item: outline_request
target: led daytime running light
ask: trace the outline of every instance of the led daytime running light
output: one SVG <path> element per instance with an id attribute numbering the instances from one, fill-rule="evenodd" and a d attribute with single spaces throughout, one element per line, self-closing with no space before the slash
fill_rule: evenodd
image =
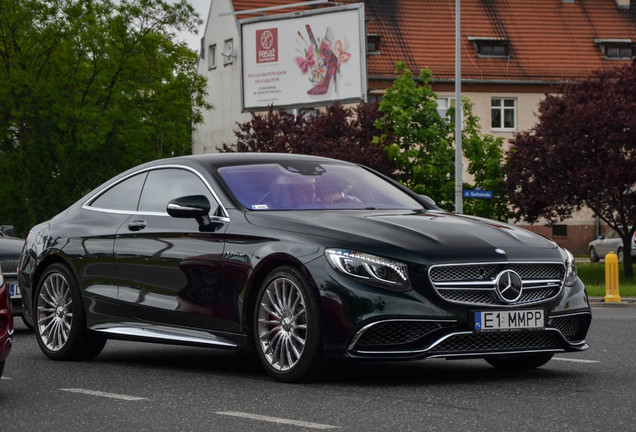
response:
<path id="1" fill-rule="evenodd" d="M 401 263 L 376 256 L 355 251 L 336 249 L 327 249 L 325 252 L 330 263 L 334 268 L 342 273 L 355 278 L 366 280 L 370 282 L 391 288 L 406 289 L 410 289 L 407 266 Z M 383 269 L 388 271 L 386 275 L 395 276 L 395 280 L 387 279 L 382 273 Z M 355 271 L 356 269 L 362 270 L 363 274 Z"/>

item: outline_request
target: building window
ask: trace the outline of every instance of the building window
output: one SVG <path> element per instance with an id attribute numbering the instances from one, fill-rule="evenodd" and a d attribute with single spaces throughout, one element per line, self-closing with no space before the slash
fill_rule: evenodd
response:
<path id="1" fill-rule="evenodd" d="M 493 130 L 512 130 L 516 129 L 516 99 L 510 98 L 492 98 L 491 103 L 491 125 Z"/>
<path id="2" fill-rule="evenodd" d="M 222 55 L 223 57 L 223 62 L 224 66 L 229 65 L 233 63 L 234 54 L 233 45 L 233 39 L 229 39 L 224 42 L 224 43 Z"/>
<path id="3" fill-rule="evenodd" d="M 367 34 L 367 56 L 374 55 L 381 55 L 380 46 L 381 39 L 379 34 Z"/>
<path id="4" fill-rule="evenodd" d="M 567 236 L 567 225 L 553 225 L 552 228 L 552 236 L 555 237 L 560 236 L 558 237 L 563 237 Z"/>
<path id="5" fill-rule="evenodd" d="M 208 69 L 211 70 L 216 68 L 216 44 L 214 44 L 209 46 L 208 55 Z"/>
<path id="6" fill-rule="evenodd" d="M 510 45 L 508 40 L 499 38 L 477 37 L 467 37 L 472 42 L 479 57 L 496 57 L 505 58 L 509 57 L 510 51 L 509 47 Z"/>
<path id="7" fill-rule="evenodd" d="M 610 60 L 630 60 L 634 57 L 636 44 L 630 39 L 596 39 L 594 42 L 598 44 L 605 59 Z"/>
<path id="8" fill-rule="evenodd" d="M 438 106 L 437 110 L 441 117 L 446 118 L 448 110 L 455 105 L 455 98 L 453 97 L 438 97 L 437 102 Z"/>

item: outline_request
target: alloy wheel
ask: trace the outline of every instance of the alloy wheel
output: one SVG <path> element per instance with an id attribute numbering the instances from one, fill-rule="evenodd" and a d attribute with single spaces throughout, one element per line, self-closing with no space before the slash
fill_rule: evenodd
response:
<path id="1" fill-rule="evenodd" d="M 36 325 L 38 326 L 40 339 L 46 348 L 54 352 L 58 351 L 64 347 L 70 335 L 73 318 L 72 303 L 72 293 L 68 282 L 64 276 L 55 272 L 48 275 L 41 287 L 37 301 L 37 320 Z"/>
<path id="2" fill-rule="evenodd" d="M 259 343 L 264 357 L 271 367 L 277 371 L 284 372 L 293 368 L 301 359 L 307 339 L 307 313 L 304 296 L 294 281 L 285 277 L 278 277 L 270 282 L 264 290 L 260 299 L 257 322 Z"/>

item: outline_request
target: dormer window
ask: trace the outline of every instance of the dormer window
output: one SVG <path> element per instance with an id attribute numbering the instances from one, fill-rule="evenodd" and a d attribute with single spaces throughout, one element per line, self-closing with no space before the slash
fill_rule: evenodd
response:
<path id="1" fill-rule="evenodd" d="M 367 55 L 379 55 L 380 53 L 380 41 L 381 39 L 379 34 L 367 34 Z"/>
<path id="2" fill-rule="evenodd" d="M 630 39 L 595 39 L 594 43 L 598 44 L 605 59 L 610 60 L 631 60 L 635 54 L 635 43 Z"/>
<path id="3" fill-rule="evenodd" d="M 501 38 L 485 37 L 473 37 L 469 36 L 468 40 L 472 42 L 476 50 L 478 57 L 485 57 L 508 58 L 510 54 L 510 48 L 509 40 Z"/>

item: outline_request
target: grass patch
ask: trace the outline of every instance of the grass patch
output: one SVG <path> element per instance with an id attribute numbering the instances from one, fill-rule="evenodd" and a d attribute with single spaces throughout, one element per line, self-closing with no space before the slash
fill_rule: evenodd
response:
<path id="1" fill-rule="evenodd" d="M 589 296 L 605 296 L 606 292 L 605 283 L 605 263 L 577 263 L 577 267 L 578 275 L 585 285 Z M 619 295 L 626 297 L 636 297 L 636 278 L 626 278 L 624 272 L 623 264 L 619 262 Z"/>

